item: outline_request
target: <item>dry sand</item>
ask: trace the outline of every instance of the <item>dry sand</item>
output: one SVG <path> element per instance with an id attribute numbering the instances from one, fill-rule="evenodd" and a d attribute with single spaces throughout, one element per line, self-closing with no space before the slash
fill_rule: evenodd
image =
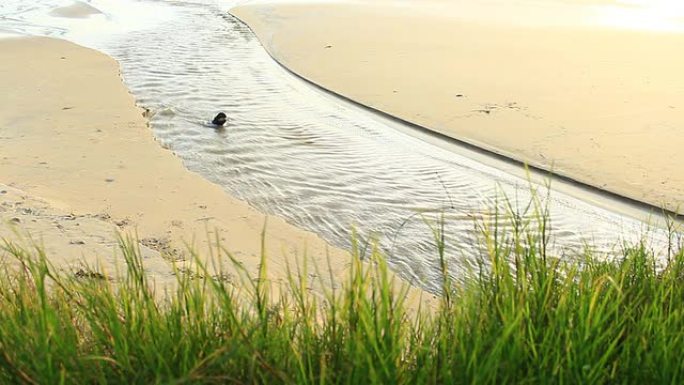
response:
<path id="1" fill-rule="evenodd" d="M 428 2 L 369 1 L 319 4 L 294 3 L 256 4 L 238 7 L 230 11 L 250 26 L 273 57 L 294 72 L 330 90 L 368 106 L 463 141 L 627 197 L 674 210 L 684 207 L 684 158 L 680 151 L 684 146 L 684 77 L 680 76 L 684 63 L 684 33 L 614 28 L 620 19 L 590 18 L 570 2 L 557 2 L 556 8 L 543 7 L 542 1 L 525 8 L 503 2 L 481 2 L 493 7 L 477 9 L 461 1 Z M 574 2 L 609 14 L 611 1 L 596 1 Z"/>
<path id="2" fill-rule="evenodd" d="M 156 143 L 141 110 L 121 82 L 117 63 L 106 55 L 65 41 L 45 38 L 0 39 L 0 103 L 3 107 L 0 111 L 0 237 L 16 240 L 29 235 L 44 246 L 51 261 L 59 268 L 77 270 L 79 261 L 85 260 L 89 265 L 100 264 L 111 272 L 121 259 L 116 251 L 117 231 L 139 236 L 148 270 L 157 282 L 170 282 L 174 280 L 171 261 L 189 261 L 184 243 L 192 245 L 203 255 L 208 255 L 209 238 L 217 237 L 253 275 L 259 266 L 261 251 L 261 234 L 264 223 L 268 220 L 266 240 L 268 270 L 272 279 L 282 282 L 287 273 L 287 263 L 294 269 L 295 257 L 307 253 L 309 262 L 326 270 L 329 258 L 333 275 L 338 277 L 345 273 L 350 261 L 348 254 L 327 244 L 315 235 L 292 226 L 279 218 L 265 215 L 226 194 L 222 189 L 185 169 L 179 159 Z"/>

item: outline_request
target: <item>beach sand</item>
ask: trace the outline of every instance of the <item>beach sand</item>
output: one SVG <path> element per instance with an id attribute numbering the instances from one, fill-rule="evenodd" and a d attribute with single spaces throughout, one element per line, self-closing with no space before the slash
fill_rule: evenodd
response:
<path id="1" fill-rule="evenodd" d="M 96 8 L 87 3 L 79 1 L 75 1 L 70 5 L 61 7 L 53 9 L 50 13 L 50 15 L 59 17 L 72 18 L 86 18 L 93 15 L 100 14 L 102 13 Z"/>
<path id="2" fill-rule="evenodd" d="M 269 277 L 274 281 L 284 283 L 288 266 L 294 270 L 298 261 L 306 254 L 311 276 L 316 265 L 327 278 L 329 265 L 338 280 L 348 271 L 351 256 L 345 251 L 332 247 L 314 234 L 290 225 L 280 218 L 265 215 L 227 194 L 219 187 L 184 168 L 181 160 L 155 142 L 146 120 L 118 76 L 118 64 L 106 55 L 65 41 L 45 38 L 0 39 L 0 105 L 5 106 L 0 111 L 0 237 L 25 244 L 30 244 L 29 236 L 44 247 L 50 260 L 58 268 L 77 272 L 82 261 L 92 266 L 99 264 L 110 273 L 123 262 L 117 250 L 117 232 L 138 236 L 148 272 L 159 283 L 175 281 L 171 262 L 189 263 L 187 244 L 206 257 L 216 238 L 254 275 L 260 265 L 262 229 L 267 222 L 265 244 Z M 412 290 L 412 295 L 420 295 L 420 290 Z"/>
<path id="3" fill-rule="evenodd" d="M 684 33 L 620 28 L 600 23 L 564 1 L 563 9 L 545 8 L 538 1 L 524 11 L 505 3 L 490 2 L 492 8 L 476 9 L 463 2 L 413 2 L 361 2 L 252 4 L 235 8 L 230 12 L 248 24 L 272 56 L 288 69 L 321 86 L 370 107 L 471 144 L 617 194 L 671 210 L 684 209 L 684 156 L 680 155 L 684 144 L 684 77 L 680 76 L 684 63 Z M 592 10 L 609 10 L 610 1 L 578 2 Z"/>

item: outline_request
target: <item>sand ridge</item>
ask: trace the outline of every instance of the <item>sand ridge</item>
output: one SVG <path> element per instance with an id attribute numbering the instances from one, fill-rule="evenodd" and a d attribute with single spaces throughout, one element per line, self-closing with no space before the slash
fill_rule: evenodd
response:
<path id="1" fill-rule="evenodd" d="M 382 2 L 292 3 L 255 3 L 235 8 L 230 11 L 249 25 L 272 56 L 290 70 L 323 87 L 370 107 L 449 136 L 626 197 L 673 210 L 684 207 L 684 158 L 680 154 L 684 139 L 678 132 L 684 122 L 684 79 L 678 74 L 684 65 L 684 35 L 659 31 L 624 30 L 595 25 L 566 23 L 558 28 L 541 24 L 528 27 L 496 20 L 460 18 L 456 3 L 441 2 L 441 13 L 423 12 L 420 2 Z"/>
<path id="2" fill-rule="evenodd" d="M 93 15 L 102 14 L 99 10 L 91 5 L 80 1 L 75 1 L 70 5 L 56 8 L 51 11 L 50 15 L 59 17 L 70 18 L 85 18 L 89 17 Z"/>

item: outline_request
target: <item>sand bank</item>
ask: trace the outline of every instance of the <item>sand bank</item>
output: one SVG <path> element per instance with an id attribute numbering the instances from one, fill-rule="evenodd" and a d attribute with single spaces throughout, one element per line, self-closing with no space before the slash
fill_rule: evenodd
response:
<path id="1" fill-rule="evenodd" d="M 186 242 L 207 256 L 210 245 L 207 237 L 216 238 L 252 273 L 260 264 L 262 227 L 268 221 L 265 245 L 270 278 L 281 282 L 287 273 L 287 263 L 294 269 L 295 257 L 306 253 L 308 262 L 325 269 L 329 259 L 334 277 L 344 274 L 350 263 L 348 253 L 330 246 L 315 235 L 292 226 L 277 217 L 267 216 L 228 195 L 219 187 L 186 170 L 179 159 L 156 143 L 141 110 L 121 82 L 117 63 L 106 55 L 65 41 L 43 38 L 23 38 L 0 40 L 0 88 L 5 90 L 0 99 L 0 154 L 0 237 L 16 238 L 28 231 L 35 240 L 44 244 L 48 254 L 58 267 L 67 267 L 84 258 L 93 266 L 97 260 L 111 270 L 117 261 L 116 248 L 116 232 L 137 234 L 150 272 L 159 281 L 174 280 L 170 261 L 187 261 Z"/>
<path id="2" fill-rule="evenodd" d="M 438 132 L 515 159 L 630 198 L 675 210 L 684 206 L 684 157 L 679 153 L 684 146 L 684 136 L 679 132 L 684 125 L 684 78 L 679 75 L 684 65 L 684 33 L 620 28 L 584 14 L 580 6 L 558 1 L 562 9 L 547 9 L 537 2 L 523 12 L 508 4 L 494 2 L 490 12 L 458 2 L 381 2 L 307 4 L 267 3 L 237 7 L 230 11 L 250 26 L 273 57 L 290 70 L 330 90 L 368 106 Z M 595 2 L 602 10 L 612 2 Z"/>
<path id="3" fill-rule="evenodd" d="M 50 15 L 55 16 L 69 18 L 86 18 L 93 15 L 100 14 L 102 13 L 98 10 L 89 4 L 80 1 L 76 1 L 70 5 L 53 9 L 50 13 Z"/>

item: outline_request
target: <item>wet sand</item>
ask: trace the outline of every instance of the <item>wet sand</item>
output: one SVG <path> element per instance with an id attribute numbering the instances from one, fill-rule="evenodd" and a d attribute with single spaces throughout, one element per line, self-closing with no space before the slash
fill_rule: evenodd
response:
<path id="1" fill-rule="evenodd" d="M 562 10 L 533 7 L 520 14 L 515 6 L 506 6 L 506 17 L 452 2 L 379 2 L 310 4 L 302 3 L 255 4 L 234 8 L 231 12 L 249 25 L 272 56 L 290 70 L 323 87 L 375 109 L 488 150 L 635 200 L 676 211 L 684 206 L 684 156 L 679 155 L 684 139 L 679 131 L 684 123 L 684 79 L 679 74 L 684 65 L 684 34 L 658 30 L 617 28 L 588 17 L 584 9 L 565 4 Z M 595 4 L 606 7 L 606 1 Z"/>
<path id="2" fill-rule="evenodd" d="M 116 251 L 117 233 L 137 235 L 150 273 L 157 282 L 172 282 L 174 278 L 171 262 L 190 263 L 186 244 L 206 256 L 217 238 L 253 275 L 260 265 L 262 229 L 267 222 L 265 244 L 269 275 L 275 282 L 285 282 L 288 267 L 295 269 L 295 265 L 306 253 L 308 263 L 326 271 L 329 264 L 334 277 L 343 277 L 351 260 L 347 252 L 332 247 L 314 234 L 297 228 L 276 217 L 264 215 L 225 193 L 221 188 L 188 171 L 174 154 L 156 143 L 140 108 L 136 107 L 133 98 L 121 82 L 117 63 L 106 55 L 65 41 L 45 38 L 0 39 L 0 88 L 11 91 L 0 95 L 0 105 L 11 107 L 0 110 L 0 237 L 28 243 L 28 235 L 44 246 L 51 261 L 59 268 L 74 270 L 82 260 L 91 265 L 99 263 L 110 272 L 122 262 Z"/>
<path id="3" fill-rule="evenodd" d="M 69 18 L 85 18 L 102 13 L 96 8 L 95 8 L 89 4 L 79 1 L 75 1 L 70 5 L 61 7 L 53 9 L 50 13 L 50 15 L 55 16 Z"/>

